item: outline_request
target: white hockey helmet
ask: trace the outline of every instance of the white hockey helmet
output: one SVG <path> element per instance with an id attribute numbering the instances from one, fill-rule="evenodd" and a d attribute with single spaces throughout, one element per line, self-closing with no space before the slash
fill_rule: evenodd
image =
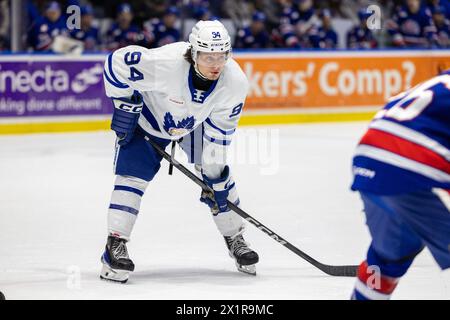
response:
<path id="1" fill-rule="evenodd" d="M 195 63 L 196 61 L 198 52 L 207 52 L 214 53 L 221 52 L 229 54 L 231 53 L 231 40 L 227 30 L 222 23 L 217 20 L 212 21 L 198 21 L 193 28 L 189 36 L 189 41 L 192 47 L 192 57 Z"/>

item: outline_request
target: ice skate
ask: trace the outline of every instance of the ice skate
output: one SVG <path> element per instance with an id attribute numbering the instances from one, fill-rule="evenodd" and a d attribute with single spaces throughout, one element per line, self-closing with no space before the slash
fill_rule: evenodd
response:
<path id="1" fill-rule="evenodd" d="M 259 260 L 258 254 L 254 251 L 248 247 L 248 245 L 243 238 L 242 234 L 239 234 L 233 237 L 228 236 L 224 236 L 225 241 L 228 248 L 230 257 L 234 259 L 238 271 L 248 274 L 252 275 L 256 275 L 256 267 L 255 265 Z"/>
<path id="2" fill-rule="evenodd" d="M 129 277 L 130 272 L 134 271 L 134 263 L 129 258 L 126 246 L 126 240 L 113 236 L 109 236 L 107 242 L 106 248 L 101 258 L 103 265 L 100 276 L 101 279 L 106 280 L 114 281 L 115 282 L 126 283 Z"/>

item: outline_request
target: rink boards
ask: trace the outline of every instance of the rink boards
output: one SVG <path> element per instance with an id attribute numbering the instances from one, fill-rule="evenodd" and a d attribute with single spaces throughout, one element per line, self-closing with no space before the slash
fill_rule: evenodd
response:
<path id="1" fill-rule="evenodd" d="M 369 120 L 388 98 L 436 74 L 440 70 L 450 67 L 450 50 L 354 51 L 281 51 L 270 50 L 237 52 L 233 54 L 249 80 L 250 88 L 240 125 L 257 125 L 312 122 L 324 122 Z M 104 94 L 103 79 L 103 65 L 106 55 L 101 54 L 72 57 L 56 55 L 10 55 L 0 55 L 0 134 L 103 130 L 109 128 L 112 103 Z"/>

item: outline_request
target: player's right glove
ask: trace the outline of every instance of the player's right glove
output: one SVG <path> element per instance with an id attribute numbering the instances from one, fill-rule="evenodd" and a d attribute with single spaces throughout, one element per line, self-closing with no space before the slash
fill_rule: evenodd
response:
<path id="1" fill-rule="evenodd" d="M 142 110 L 143 103 L 142 96 L 139 92 L 135 91 L 131 98 L 113 98 L 114 107 L 113 116 L 111 123 L 111 129 L 115 131 L 118 139 L 118 145 L 123 146 L 130 142 L 133 137 L 138 121 L 140 115 Z"/>
<path id="2" fill-rule="evenodd" d="M 118 138 L 118 143 L 121 147 L 127 144 L 132 140 L 138 121 L 139 117 L 143 107 L 143 100 L 142 95 L 136 92 L 129 99 L 125 98 L 113 98 L 114 109 L 113 114 L 111 125 L 111 129 L 114 130 Z"/>
<path id="3" fill-rule="evenodd" d="M 214 193 L 208 192 L 203 190 L 201 196 L 200 201 L 208 205 L 211 209 L 213 213 L 224 212 L 229 211 L 227 201 L 230 191 L 236 186 L 230 174 L 229 166 L 225 166 L 225 167 L 220 177 L 213 179 L 208 178 L 207 176 L 203 174 L 203 179 L 206 184 L 213 189 Z"/>

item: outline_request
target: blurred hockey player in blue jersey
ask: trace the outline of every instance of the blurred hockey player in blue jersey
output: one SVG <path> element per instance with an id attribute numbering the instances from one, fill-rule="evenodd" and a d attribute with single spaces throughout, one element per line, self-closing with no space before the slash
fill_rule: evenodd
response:
<path id="1" fill-rule="evenodd" d="M 359 300 L 374 300 L 389 299 L 400 279 L 408 270 L 416 257 L 426 246 L 442 270 L 450 267 L 450 69 L 440 75 L 421 83 L 409 90 L 391 98 L 383 109 L 378 112 L 356 149 L 353 160 L 353 168 L 354 180 L 351 189 L 359 191 L 364 205 L 366 220 L 372 239 L 365 261 L 360 264 L 357 275 L 357 279 L 352 298 Z"/>
<path id="2" fill-rule="evenodd" d="M 44 17 L 37 22 L 30 31 L 29 35 L 29 42 L 33 49 L 37 51 L 51 51 L 53 41 L 56 36 L 68 36 L 69 32 L 66 25 L 66 18 L 62 15 L 61 8 L 58 2 L 52 1 L 47 4 L 45 8 Z"/>
<path id="3" fill-rule="evenodd" d="M 292 5 L 284 7 L 280 21 L 280 33 L 284 41 L 284 45 L 287 47 L 298 48 L 308 48 L 312 47 L 310 40 L 311 32 L 317 28 L 319 21 L 315 13 L 312 0 L 294 0 Z"/>
<path id="4" fill-rule="evenodd" d="M 266 18 L 265 14 L 261 12 L 255 12 L 252 17 L 252 21 L 250 26 L 240 29 L 237 33 L 236 38 L 236 42 L 235 46 L 239 48 L 254 48 L 252 49 L 261 48 L 268 48 L 270 43 L 270 37 L 267 31 L 265 26 Z"/>
<path id="5" fill-rule="evenodd" d="M 132 23 L 134 15 L 132 9 L 130 5 L 125 3 L 120 5 L 118 9 L 117 17 L 117 21 L 111 27 L 108 31 L 106 37 L 109 50 L 113 50 L 134 44 L 141 45 L 145 44 L 145 37 L 143 32 L 139 27 Z"/>
<path id="6" fill-rule="evenodd" d="M 372 49 L 378 47 L 378 42 L 374 36 L 373 32 L 368 27 L 367 23 L 367 19 L 370 17 L 371 13 L 367 13 L 366 10 L 358 10 L 359 25 L 354 26 L 348 33 L 347 36 L 347 48 L 352 49 Z"/>
<path id="7" fill-rule="evenodd" d="M 100 45 L 99 34 L 99 30 L 93 25 L 94 13 L 92 8 L 89 4 L 85 6 L 81 7 L 80 14 L 81 14 L 80 25 L 80 29 L 75 29 L 70 32 L 71 37 L 75 39 L 83 42 L 84 46 L 84 51 L 94 51 L 98 50 Z"/>
<path id="8" fill-rule="evenodd" d="M 250 248 L 243 238 L 244 220 L 228 208 L 227 200 L 239 206 L 240 201 L 230 168 L 227 164 L 227 151 L 238 123 L 249 86 L 247 78 L 237 63 L 231 57 L 231 40 L 226 29 L 219 21 L 198 21 L 189 36 L 189 42 L 177 42 L 154 49 L 148 49 L 138 46 L 130 46 L 117 50 L 109 55 L 105 63 L 104 79 L 107 96 L 112 98 L 114 109 L 111 127 L 117 134 L 117 148 L 115 160 L 115 170 L 116 178 L 108 213 L 108 238 L 102 261 L 101 278 L 121 282 L 127 281 L 130 272 L 134 270 L 134 264 L 128 254 L 126 244 L 129 239 L 140 208 L 141 199 L 149 183 L 159 170 L 162 158 L 145 139 L 149 138 L 164 148 L 172 141 L 178 141 L 199 174 L 214 192 L 210 194 L 202 192 L 200 200 L 209 206 L 216 226 L 224 238 L 229 254 L 234 260 L 239 271 L 256 275 L 255 265 L 259 259 L 257 253 Z M 186 210 L 180 203 L 180 211 Z"/>
<path id="9" fill-rule="evenodd" d="M 450 22 L 446 18 L 446 11 L 445 7 L 441 6 L 436 6 L 431 9 L 432 13 L 433 21 L 436 26 L 437 32 L 437 41 L 438 47 L 443 48 L 450 48 Z"/>
<path id="10" fill-rule="evenodd" d="M 179 11 L 176 7 L 172 6 L 167 9 L 163 16 L 161 20 L 156 18 L 152 19 L 144 24 L 144 32 L 149 43 L 148 47 L 155 48 L 160 47 L 167 44 L 177 42 L 181 39 L 180 31 L 177 25 L 178 23 Z"/>
<path id="11" fill-rule="evenodd" d="M 392 18 L 387 23 L 388 31 L 392 38 L 392 44 L 397 47 L 420 48 L 428 48 L 436 46 L 436 28 L 432 20 L 431 13 L 428 7 L 422 6 L 420 0 L 405 0 L 405 6 L 398 7 Z"/>
<path id="12" fill-rule="evenodd" d="M 450 19 L 450 1 L 448 0 L 427 0 L 426 3 L 433 13 L 439 6 L 439 8 L 444 11 L 441 12 L 443 12 L 446 19 Z"/>
<path id="13" fill-rule="evenodd" d="M 338 39 L 337 33 L 334 30 L 331 23 L 331 12 L 327 9 L 325 9 L 320 12 L 319 16 L 322 23 L 320 27 L 314 27 L 310 33 L 310 40 L 314 48 L 327 49 L 334 49 L 337 47 Z"/>

